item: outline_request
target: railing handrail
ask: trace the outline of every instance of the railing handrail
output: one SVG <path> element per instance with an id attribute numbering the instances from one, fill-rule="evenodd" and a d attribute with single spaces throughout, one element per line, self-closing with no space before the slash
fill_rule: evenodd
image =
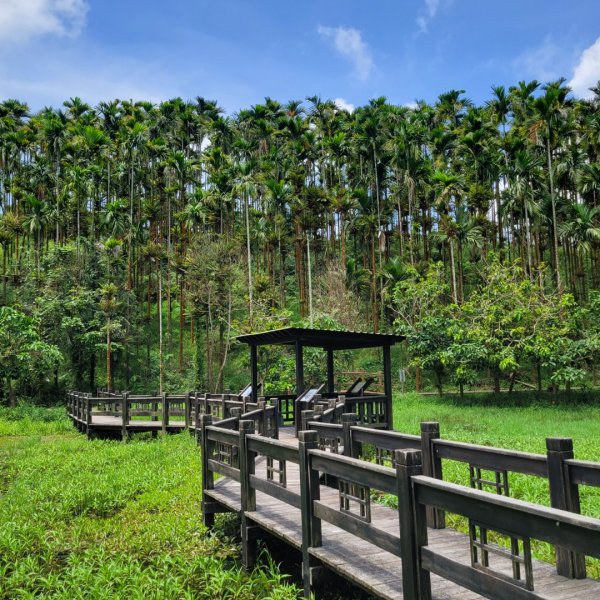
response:
<path id="1" fill-rule="evenodd" d="M 438 457 L 461 462 L 468 462 L 483 468 L 487 466 L 496 469 L 506 466 L 508 471 L 542 477 L 548 477 L 547 457 L 543 455 L 496 447 L 473 444 L 440 438 L 432 441 L 434 449 Z"/>
<path id="2" fill-rule="evenodd" d="M 531 537 L 562 546 L 569 546 L 569 541 L 564 538 L 565 530 L 560 528 L 561 525 L 570 525 L 580 527 L 585 529 L 595 536 L 594 541 L 586 550 L 586 554 L 600 558 L 600 519 L 545 506 L 514 498 L 475 489 L 421 475 L 411 477 L 417 501 L 465 516 L 474 518 L 478 517 L 491 528 L 495 527 L 502 528 L 501 513 L 490 511 L 483 516 L 471 510 L 471 506 L 492 505 L 497 508 L 526 512 L 530 518 L 536 518 L 543 519 L 549 527 L 548 537 L 537 537 L 543 533 L 533 525 Z M 460 505 L 455 498 L 461 498 L 466 502 Z M 431 490 L 431 493 L 421 492 L 421 488 Z"/>

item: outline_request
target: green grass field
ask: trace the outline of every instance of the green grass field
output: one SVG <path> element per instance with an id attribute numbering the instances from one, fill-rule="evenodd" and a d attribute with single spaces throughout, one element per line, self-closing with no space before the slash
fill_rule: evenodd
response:
<path id="1" fill-rule="evenodd" d="M 209 535 L 201 524 L 199 451 L 189 435 L 165 436 L 156 440 L 138 439 L 126 444 L 108 441 L 89 441 L 74 431 L 62 416 L 45 422 L 29 417 L 17 420 L 0 419 L 0 599 L 32 598 L 93 599 L 152 598 L 160 599 L 199 598 L 214 599 L 297 598 L 298 589 L 289 584 L 274 565 L 263 562 L 263 568 L 247 575 L 240 567 L 238 543 L 228 534 L 228 523 L 224 519 L 216 535 Z"/>
<path id="2" fill-rule="evenodd" d="M 127 444 L 109 441 L 89 441 L 73 430 L 62 409 L 40 409 L 23 406 L 16 411 L 0 410 L 0 598 L 230 598 L 295 598 L 299 589 L 289 582 L 265 554 L 261 568 L 247 575 L 240 567 L 238 542 L 227 519 L 221 520 L 214 536 L 201 527 L 199 451 L 189 435 L 165 436 L 155 440 L 140 437 Z M 567 402 L 520 406 L 496 403 L 484 398 L 469 398 L 467 402 L 408 394 L 396 399 L 395 429 L 408 433 L 418 433 L 420 420 L 439 420 L 444 438 L 544 453 L 546 436 L 572 436 L 577 458 L 600 461 L 600 408 L 587 404 L 571 405 Z M 537 477 L 509 476 L 512 496 L 548 505 L 547 483 Z M 582 513 L 600 518 L 600 491 L 581 487 Z M 468 465 L 444 462 L 445 479 L 465 484 L 468 480 Z M 536 556 L 552 561 L 552 550 L 541 543 L 534 546 Z M 449 524 L 464 529 L 465 523 L 459 518 L 449 516 Z M 590 562 L 590 574 L 600 578 L 599 564 Z"/>

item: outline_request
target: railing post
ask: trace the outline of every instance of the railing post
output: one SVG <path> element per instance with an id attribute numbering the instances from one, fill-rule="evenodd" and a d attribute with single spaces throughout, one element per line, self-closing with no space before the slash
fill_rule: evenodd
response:
<path id="1" fill-rule="evenodd" d="M 261 435 L 266 436 L 268 431 L 267 420 L 267 404 L 264 398 L 258 403 L 258 408 L 262 410 L 260 421 L 261 425 L 260 429 L 258 433 Z"/>
<path id="2" fill-rule="evenodd" d="M 354 452 L 358 449 L 353 447 L 352 434 L 351 428 L 358 423 L 358 416 L 354 413 L 345 413 L 341 415 L 341 420 L 343 428 L 343 444 L 344 448 L 343 455 L 351 457 L 358 457 L 358 453 Z"/>
<path id="3" fill-rule="evenodd" d="M 167 396 L 164 392 L 161 394 L 162 410 L 161 414 L 162 418 L 162 429 L 163 433 L 166 433 L 169 422 L 169 409 Z"/>
<path id="4" fill-rule="evenodd" d="M 121 406 L 122 420 L 122 426 L 121 431 L 122 437 L 122 441 L 126 443 L 128 435 L 127 432 L 127 427 L 129 419 L 129 403 L 128 398 L 129 394 L 126 392 L 122 394 Z"/>
<path id="5" fill-rule="evenodd" d="M 402 566 L 403 596 L 408 599 L 430 600 L 431 596 L 430 576 L 428 572 L 420 567 L 420 547 L 427 544 L 427 520 L 425 507 L 415 502 L 411 478 L 416 475 L 421 475 L 423 471 L 421 451 L 416 450 L 395 450 L 395 456 L 398 491 L 398 507 Z"/>
<path id="6" fill-rule="evenodd" d="M 302 547 L 302 574 L 304 593 L 304 597 L 310 597 L 314 584 L 315 575 L 317 571 L 313 560 L 309 554 L 309 548 L 322 546 L 321 521 L 314 516 L 313 502 L 320 499 L 319 474 L 311 468 L 309 451 L 318 448 L 318 436 L 316 431 L 300 431 L 298 435 L 299 443 L 299 463 L 301 503 Z"/>
<path id="7" fill-rule="evenodd" d="M 191 423 L 191 396 L 190 392 L 186 392 L 184 402 L 184 421 L 185 429 L 188 431 Z"/>
<path id="8" fill-rule="evenodd" d="M 205 490 L 212 490 L 214 487 L 214 475 L 209 469 L 208 462 L 210 457 L 209 452 L 209 443 L 206 434 L 205 428 L 212 425 L 212 415 L 202 415 L 201 419 L 200 430 L 201 458 L 202 501 L 202 512 L 203 524 L 210 529 L 214 524 L 214 512 L 209 511 L 209 507 L 210 501 L 207 502 L 205 495 Z"/>
<path id="9" fill-rule="evenodd" d="M 315 420 L 321 420 L 324 411 L 324 407 L 321 405 L 315 405 L 314 408 L 314 416 Z"/>
<path id="10" fill-rule="evenodd" d="M 551 507 L 576 513 L 580 513 L 580 506 L 578 486 L 570 481 L 568 466 L 563 461 L 574 458 L 572 438 L 546 438 L 548 475 L 550 493 Z M 579 554 L 558 546 L 555 546 L 557 574 L 573 579 L 582 579 L 586 577 L 585 555 Z"/>
<path id="11" fill-rule="evenodd" d="M 227 413 L 226 396 L 222 394 L 221 397 L 221 419 L 224 419 L 228 417 Z"/>
<path id="12" fill-rule="evenodd" d="M 270 402 L 273 408 L 274 430 L 274 439 L 279 439 L 279 431 L 280 423 L 283 424 L 281 420 L 280 408 L 279 399 L 275 398 Z"/>
<path id="13" fill-rule="evenodd" d="M 313 410 L 305 410 L 301 412 L 300 423 L 300 431 L 308 430 L 308 423 L 314 419 L 315 413 Z"/>
<path id="14" fill-rule="evenodd" d="M 195 393 L 195 430 L 196 442 L 200 445 L 201 435 L 201 415 L 199 409 L 199 402 L 197 393 Z"/>
<path id="15" fill-rule="evenodd" d="M 421 445 L 423 474 L 429 477 L 439 479 L 443 479 L 441 458 L 436 455 L 435 448 L 433 441 L 440 438 L 440 430 L 439 423 L 435 422 L 421 422 L 420 426 L 421 432 Z M 430 528 L 439 529 L 445 528 L 445 516 L 444 511 L 427 506 L 427 523 Z"/>
<path id="16" fill-rule="evenodd" d="M 86 434 L 88 439 L 91 439 L 92 433 L 92 409 L 91 394 L 88 394 L 86 398 Z"/>
<path id="17" fill-rule="evenodd" d="M 301 419 L 301 402 L 297 397 L 294 401 L 294 422 L 295 434 L 297 438 L 302 428 Z"/>
<path id="18" fill-rule="evenodd" d="M 248 450 L 246 436 L 254 433 L 255 423 L 251 420 L 241 420 L 239 423 L 239 461 L 241 496 L 241 526 L 242 548 L 242 561 L 244 568 L 249 570 L 253 568 L 256 562 L 257 552 L 257 536 L 258 528 L 251 525 L 246 513 L 251 512 L 256 510 L 256 493 L 250 484 L 250 476 L 255 473 L 255 453 Z M 235 409 L 241 412 L 241 408 Z"/>

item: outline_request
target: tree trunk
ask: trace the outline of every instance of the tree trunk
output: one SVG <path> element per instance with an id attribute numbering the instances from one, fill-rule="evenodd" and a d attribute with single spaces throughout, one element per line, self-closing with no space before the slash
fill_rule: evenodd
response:
<path id="1" fill-rule="evenodd" d="M 185 309 L 184 286 L 184 279 L 182 274 L 180 277 L 180 289 L 179 312 L 179 369 L 181 373 L 183 370 L 183 342 L 185 322 Z"/>
<path id="2" fill-rule="evenodd" d="M 163 394 L 164 365 L 163 344 L 163 328 L 162 305 L 162 266 L 159 262 L 158 283 L 158 297 L 157 302 L 159 330 L 159 393 Z"/>
<path id="3" fill-rule="evenodd" d="M 454 303 L 458 304 L 457 293 L 457 286 L 456 271 L 455 266 L 454 253 L 452 239 L 449 240 L 450 252 L 451 265 L 452 283 L 452 295 Z"/>
<path id="4" fill-rule="evenodd" d="M 306 317 L 306 290 L 303 254 L 303 232 L 302 225 L 297 217 L 295 220 L 295 260 L 296 272 L 298 283 L 300 310 L 300 314 L 302 318 Z"/>
<path id="5" fill-rule="evenodd" d="M 111 340 L 110 336 L 111 320 L 108 316 L 107 323 L 107 329 L 106 352 L 106 380 L 107 390 L 110 392 L 112 388 L 111 371 Z"/>
<path id="6" fill-rule="evenodd" d="M 310 243 L 309 232 L 307 232 L 306 240 L 307 244 L 307 263 L 308 285 L 309 307 L 309 319 L 310 327 L 313 328 L 313 321 L 314 317 L 313 310 L 312 284 L 312 279 Z"/>
<path id="7" fill-rule="evenodd" d="M 96 386 L 95 383 L 96 358 L 95 353 L 92 353 L 90 358 L 89 369 L 89 380 L 88 385 L 90 392 L 95 393 Z"/>
<path id="8" fill-rule="evenodd" d="M 379 316 L 377 301 L 377 282 L 376 269 L 375 246 L 374 233 L 371 236 L 371 270 L 372 274 L 371 283 L 372 309 L 372 319 L 374 332 L 377 333 L 379 324 L 378 320 Z"/>
<path id="9" fill-rule="evenodd" d="M 16 398 L 11 378 L 9 376 L 6 378 L 7 382 L 8 394 L 9 404 L 10 408 L 16 408 Z"/>
<path id="10" fill-rule="evenodd" d="M 252 327 L 253 321 L 253 294 L 252 271 L 252 258 L 251 253 L 250 232 L 249 209 L 248 203 L 249 199 L 245 197 L 244 199 L 245 209 L 246 233 L 247 255 L 248 278 L 249 300 L 249 315 L 250 327 Z"/>
<path id="11" fill-rule="evenodd" d="M 557 220 L 556 215 L 556 203 L 554 191 L 554 181 L 552 171 L 552 163 L 550 146 L 549 135 L 546 142 L 547 149 L 547 154 L 548 170 L 550 186 L 551 203 L 552 211 L 552 234 L 553 246 L 552 244 L 554 259 L 555 273 L 557 289 L 559 295 L 562 294 L 562 284 L 561 280 L 559 259 L 558 246 Z"/>

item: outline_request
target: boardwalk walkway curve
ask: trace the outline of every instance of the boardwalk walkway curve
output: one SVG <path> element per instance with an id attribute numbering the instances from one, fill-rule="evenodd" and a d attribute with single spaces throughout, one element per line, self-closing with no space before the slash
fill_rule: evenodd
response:
<path id="1" fill-rule="evenodd" d="M 365 427 L 357 413 L 344 413 L 348 405 L 338 400 L 325 409 L 302 411 L 297 433 L 284 422 L 295 410 L 288 400 L 251 403 L 233 396 L 186 395 L 182 398 L 103 398 L 72 394 L 68 411 L 79 428 L 93 435 L 95 422 L 108 430 L 128 435 L 133 431 L 177 431 L 188 429 L 197 437 L 202 449 L 202 503 L 204 524 L 210 527 L 217 512 L 234 512 L 241 516 L 243 560 L 248 569 L 255 563 L 257 538 L 265 531 L 301 552 L 305 594 L 318 590 L 331 570 L 379 598 L 430 598 L 575 599 L 600 598 L 600 581 L 586 578 L 584 556 L 600 558 L 600 520 L 579 515 L 579 486 L 600 486 L 600 464 L 575 460 L 570 439 L 548 439 L 546 456 L 441 440 L 438 423 L 422 423 L 420 437 Z M 510 472 L 547 479 L 552 509 L 510 498 Z M 442 459 L 459 461 L 468 466 L 471 488 L 443 481 Z M 556 546 L 556 567 L 531 558 L 531 540 L 543 540 Z M 446 511 L 468 519 L 470 536 L 444 526 Z M 384 497 L 386 506 L 375 500 Z"/>

